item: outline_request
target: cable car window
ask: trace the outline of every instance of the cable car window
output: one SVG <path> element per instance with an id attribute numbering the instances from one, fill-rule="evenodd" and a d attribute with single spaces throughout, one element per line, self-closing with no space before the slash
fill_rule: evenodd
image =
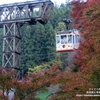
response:
<path id="1" fill-rule="evenodd" d="M 76 35 L 76 43 L 80 42 L 79 41 L 79 35 Z"/>
<path id="2" fill-rule="evenodd" d="M 67 36 L 65 35 L 61 35 L 61 44 L 63 44 L 67 43 Z"/>
<path id="3" fill-rule="evenodd" d="M 56 44 L 60 43 L 60 37 L 58 36 L 56 36 Z"/>
<path id="4" fill-rule="evenodd" d="M 79 35 L 77 35 L 78 41 L 79 44 L 80 39 Z"/>
<path id="5" fill-rule="evenodd" d="M 72 35 L 68 35 L 68 43 L 72 43 L 72 37 L 73 39 Z"/>
<path id="6" fill-rule="evenodd" d="M 73 43 L 75 43 L 75 39 L 74 38 L 75 36 L 73 34 Z"/>
<path id="7" fill-rule="evenodd" d="M 75 43 L 77 43 L 77 35 L 75 35 Z"/>

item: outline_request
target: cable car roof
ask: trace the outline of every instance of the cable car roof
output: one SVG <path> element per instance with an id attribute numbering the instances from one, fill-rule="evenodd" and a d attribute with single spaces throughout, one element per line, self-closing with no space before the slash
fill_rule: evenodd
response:
<path id="1" fill-rule="evenodd" d="M 79 35 L 79 31 L 77 29 L 73 29 L 71 30 L 65 30 L 59 31 L 58 30 L 57 35 L 64 34 L 74 34 L 72 33 L 77 34 Z"/>

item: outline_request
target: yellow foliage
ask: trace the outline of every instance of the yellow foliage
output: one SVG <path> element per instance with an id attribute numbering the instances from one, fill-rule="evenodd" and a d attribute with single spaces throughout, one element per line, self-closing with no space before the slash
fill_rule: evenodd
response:
<path id="1" fill-rule="evenodd" d="M 30 74 L 39 72 L 40 71 L 46 69 L 47 69 L 51 66 L 47 63 L 43 63 L 43 64 L 35 66 L 34 68 L 29 68 L 28 74 L 30 75 Z"/>

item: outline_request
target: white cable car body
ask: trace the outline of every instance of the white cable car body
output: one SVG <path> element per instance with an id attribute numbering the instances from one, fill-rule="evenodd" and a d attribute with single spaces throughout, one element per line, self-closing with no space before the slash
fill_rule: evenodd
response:
<path id="1" fill-rule="evenodd" d="M 75 29 L 71 30 L 65 31 L 61 31 L 56 34 L 56 52 L 73 52 L 74 50 L 79 48 L 79 44 L 80 36 L 79 31 Z"/>

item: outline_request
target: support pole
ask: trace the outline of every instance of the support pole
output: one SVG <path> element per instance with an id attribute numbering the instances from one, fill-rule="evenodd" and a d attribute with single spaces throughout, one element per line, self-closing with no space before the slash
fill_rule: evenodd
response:
<path id="1" fill-rule="evenodd" d="M 7 23 L 9 24 L 4 24 L 3 27 L 4 31 L 3 29 L 3 47 L 2 62 L 2 67 L 6 69 L 15 70 L 13 71 L 17 72 L 17 77 L 20 77 L 20 54 L 21 50 L 20 49 L 21 35 L 21 31 L 20 30 L 21 28 L 19 23 Z"/>

